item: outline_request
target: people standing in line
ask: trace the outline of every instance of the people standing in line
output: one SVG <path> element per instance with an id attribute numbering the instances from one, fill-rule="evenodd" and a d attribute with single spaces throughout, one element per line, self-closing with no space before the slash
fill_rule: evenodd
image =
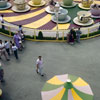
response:
<path id="1" fill-rule="evenodd" d="M 39 56 L 36 62 L 36 69 L 37 67 L 36 71 L 38 74 L 39 72 L 41 76 L 45 76 L 43 74 L 43 61 L 42 56 Z"/>
<path id="2" fill-rule="evenodd" d="M 16 58 L 17 60 L 18 58 L 18 54 L 17 49 L 18 49 L 16 45 L 13 43 L 12 45 L 12 49 Z"/>
<path id="3" fill-rule="evenodd" d="M 8 62 L 10 60 L 7 55 L 6 52 L 4 42 L 3 44 L 2 40 L 0 40 L 0 59 L 3 54 Z"/>
<path id="4" fill-rule="evenodd" d="M 2 29 L 5 29 L 5 26 L 3 24 L 4 24 L 4 20 L 3 19 L 4 15 L 2 13 L 0 17 L 0 22 L 2 23 Z"/>
<path id="5" fill-rule="evenodd" d="M 79 44 L 80 42 L 80 36 L 82 33 L 79 27 L 77 31 L 76 29 L 76 39 Z"/>
<path id="6" fill-rule="evenodd" d="M 3 82 L 4 82 L 4 71 L 2 67 L 1 68 L 2 65 L 0 61 L 0 81 Z"/>
<path id="7" fill-rule="evenodd" d="M 6 51 L 10 57 L 10 45 L 8 41 L 6 39 L 5 41 L 5 47 Z"/>

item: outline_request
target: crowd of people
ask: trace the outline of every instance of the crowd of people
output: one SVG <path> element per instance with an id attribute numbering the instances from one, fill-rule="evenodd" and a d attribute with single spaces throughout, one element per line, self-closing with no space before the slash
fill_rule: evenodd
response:
<path id="1" fill-rule="evenodd" d="M 7 61 L 11 60 L 9 59 L 11 54 L 14 54 L 15 58 L 18 59 L 18 55 L 17 51 L 19 50 L 22 51 L 24 47 L 23 45 L 24 39 L 24 35 L 22 30 L 21 28 L 20 30 L 21 26 L 19 26 L 19 30 L 18 33 L 17 33 L 13 36 L 13 40 L 9 41 L 5 40 L 4 43 L 1 39 L 0 42 L 0 59 L 2 59 L 3 54 L 5 58 Z"/>
<path id="2" fill-rule="evenodd" d="M 7 40 L 4 41 L 0 40 L 0 58 L 1 60 L 3 55 L 7 61 L 10 61 L 10 56 L 13 55 L 14 55 L 17 60 L 19 59 L 18 54 L 18 50 L 21 51 L 22 51 L 24 47 L 23 44 L 24 40 L 24 36 L 22 28 L 21 24 L 19 27 L 18 33 L 16 33 L 13 37 L 13 39 L 9 41 Z M 3 76 L 4 78 L 4 70 L 3 70 L 1 62 L 0 63 L 0 82 L 4 82 Z"/>
<path id="3" fill-rule="evenodd" d="M 79 43 L 80 43 L 80 36 L 82 33 L 79 27 L 76 31 L 73 27 L 67 35 L 67 42 L 70 44 L 74 44 L 75 42 L 75 41 Z"/>

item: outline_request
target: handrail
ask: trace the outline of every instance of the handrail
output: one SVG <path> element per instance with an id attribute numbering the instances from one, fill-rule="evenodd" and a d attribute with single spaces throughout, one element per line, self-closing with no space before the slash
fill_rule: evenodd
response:
<path id="1" fill-rule="evenodd" d="M 30 35 L 29 32 L 33 32 L 31 33 L 31 36 L 34 36 L 34 40 L 36 40 L 36 37 L 38 34 L 39 31 L 42 31 L 44 37 L 56 37 L 58 31 L 57 30 L 44 30 L 43 29 L 41 30 L 41 29 L 36 29 L 34 28 L 32 29 L 32 28 L 26 28 L 26 27 L 22 27 L 24 31 L 25 29 L 28 29 L 29 30 L 28 33 L 24 35 Z M 100 24 L 98 24 L 94 26 L 88 27 L 87 28 L 84 28 L 85 27 L 81 28 L 82 34 L 87 34 L 87 38 L 89 38 L 89 35 L 91 32 L 94 32 L 99 29 L 98 28 Z M 17 26 L 12 25 L 11 26 L 5 23 L 0 23 L 0 25 L 4 25 L 8 30 L 9 31 L 9 34 L 11 36 L 11 32 L 13 32 L 12 29 L 15 29 L 15 31 L 18 31 L 19 27 Z M 63 30 L 61 30 L 59 29 L 59 37 L 62 38 L 62 40 L 64 40 L 64 37 L 68 36 L 66 34 L 69 33 L 69 29 L 63 29 Z M 47 34 L 46 34 L 47 32 L 49 33 L 48 36 L 47 36 Z M 45 36 L 44 33 L 45 33 Z M 32 30 L 34 30 L 32 31 Z M 53 32 L 51 33 L 51 32 Z M 76 29 L 75 29 L 76 30 Z M 45 33 L 46 32 L 46 33 Z M 52 36 L 53 35 L 53 36 Z"/>

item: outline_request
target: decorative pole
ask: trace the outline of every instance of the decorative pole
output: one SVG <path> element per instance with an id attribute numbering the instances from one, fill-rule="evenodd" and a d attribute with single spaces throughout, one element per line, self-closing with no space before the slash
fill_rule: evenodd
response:
<path id="1" fill-rule="evenodd" d="M 55 6 L 55 12 L 57 23 L 56 31 L 57 30 L 56 36 L 56 40 L 58 40 L 59 36 L 59 32 L 58 23 L 58 14 L 60 6 L 58 1 Z"/>

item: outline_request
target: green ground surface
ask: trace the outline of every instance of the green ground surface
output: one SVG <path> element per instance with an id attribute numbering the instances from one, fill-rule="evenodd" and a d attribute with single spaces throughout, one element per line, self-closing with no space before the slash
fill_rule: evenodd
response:
<path id="1" fill-rule="evenodd" d="M 68 12 L 68 15 L 71 16 L 72 21 L 71 19 L 70 23 L 73 24 L 73 20 L 76 16 L 77 18 L 77 12 L 82 11 L 90 11 L 88 10 L 84 10 L 78 7 L 78 3 L 75 7 L 71 8 L 67 8 Z M 94 18 L 93 18 L 94 20 L 96 19 Z M 65 7 L 65 9 L 66 9 L 66 8 Z"/>
<path id="2" fill-rule="evenodd" d="M 92 39 L 83 41 L 82 40 L 80 44 L 76 44 L 72 46 L 67 44 L 68 43 L 52 43 L 36 42 L 26 41 L 24 51 L 20 52 L 19 53 L 20 60 L 18 62 L 12 55 L 11 57 L 11 61 L 9 62 L 5 62 L 5 59 L 1 60 L 2 64 L 3 62 L 3 66 L 5 73 L 5 83 L 0 85 L 3 91 L 3 94 L 0 100 L 41 100 L 41 91 L 43 86 L 46 81 L 47 80 L 51 78 L 55 75 L 66 74 L 66 73 L 82 77 L 82 78 L 90 84 L 94 94 L 94 100 L 100 100 L 100 37 L 99 37 Z M 37 58 L 40 55 L 42 55 L 44 60 L 44 73 L 47 74 L 43 77 L 42 77 L 35 72 L 35 62 Z M 0 39 L 6 40 L 4 39 L 11 39 L 4 36 L 0 35 Z"/>

